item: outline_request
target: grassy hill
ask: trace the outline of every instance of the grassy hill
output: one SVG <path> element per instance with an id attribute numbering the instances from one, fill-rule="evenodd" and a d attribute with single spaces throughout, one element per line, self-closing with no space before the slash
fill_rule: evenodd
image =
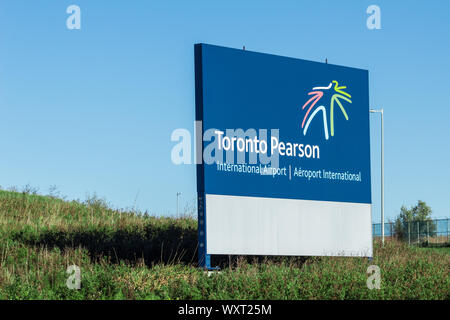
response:
<path id="1" fill-rule="evenodd" d="M 376 242 L 373 262 L 359 258 L 333 257 L 287 258 L 280 257 L 266 258 L 240 257 L 229 267 L 220 259 L 216 262 L 225 266 L 221 273 L 209 276 L 196 267 L 197 223 L 192 217 L 172 218 L 155 217 L 110 209 L 104 201 L 94 198 L 84 201 L 66 201 L 52 197 L 14 192 L 0 191 L 0 299 L 7 299 L 450 299 L 450 282 L 448 274 L 450 267 L 450 256 L 447 251 L 433 250 L 411 247 L 401 243 L 389 242 L 383 248 Z M 370 264 L 378 265 L 381 270 L 381 290 L 369 290 L 366 285 L 367 276 L 366 271 Z M 81 290 L 71 290 L 66 287 L 67 267 L 74 264 L 81 268 Z"/>

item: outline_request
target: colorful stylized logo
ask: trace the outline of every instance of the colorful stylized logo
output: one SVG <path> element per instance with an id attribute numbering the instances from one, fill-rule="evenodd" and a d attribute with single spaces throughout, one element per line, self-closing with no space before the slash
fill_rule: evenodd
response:
<path id="1" fill-rule="evenodd" d="M 314 108 L 322 98 L 325 90 L 333 90 L 331 98 L 329 112 L 329 116 L 330 128 L 331 136 L 334 136 L 334 107 L 336 103 L 339 107 L 347 121 L 349 119 L 347 114 L 340 100 L 340 98 L 352 104 L 351 95 L 344 91 L 348 87 L 344 86 L 339 86 L 338 81 L 334 80 L 326 87 L 314 87 L 311 92 L 308 93 L 308 95 L 313 96 L 303 105 L 302 110 L 304 110 L 309 104 L 309 106 L 303 119 L 301 126 L 303 130 L 303 134 L 306 135 L 308 129 L 311 122 L 318 113 L 322 112 L 323 118 L 325 137 L 327 141 L 329 138 L 327 116 L 327 112 L 325 106 L 322 104 L 314 109 Z M 314 111 L 311 113 L 312 109 Z"/>

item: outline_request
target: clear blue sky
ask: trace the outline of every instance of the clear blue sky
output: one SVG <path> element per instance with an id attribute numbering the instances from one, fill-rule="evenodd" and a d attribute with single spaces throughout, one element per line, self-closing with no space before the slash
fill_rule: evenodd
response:
<path id="1" fill-rule="evenodd" d="M 450 172 L 448 161 L 450 154 L 448 122 L 450 118 L 449 86 L 450 64 L 450 2 L 446 1 L 209 1 L 141 1 L 43 0 L 38 1 L 6 0 L 0 2 L 0 185 L 4 188 L 31 184 L 46 193 L 50 185 L 56 185 L 69 199 L 84 198 L 86 192 L 96 192 L 117 207 L 138 207 L 156 214 L 174 214 L 176 192 L 182 192 L 181 203 L 192 202 L 195 196 L 195 166 L 174 166 L 170 159 L 171 148 L 170 133 L 177 128 L 194 128 L 194 70 L 193 43 L 201 42 L 251 50 L 318 61 L 328 59 L 330 63 L 368 69 L 370 76 L 370 99 L 372 107 L 385 109 L 385 165 L 386 217 L 391 218 L 398 214 L 401 205 L 413 205 L 419 198 L 431 205 L 435 217 L 449 216 Z M 379 115 L 372 115 L 371 126 L 374 221 L 379 221 L 380 155 Z M 366 8 L 373 3 L 381 7 L 382 30 L 368 30 Z M 68 30 L 66 9 L 71 3 L 81 7 L 81 30 Z"/>

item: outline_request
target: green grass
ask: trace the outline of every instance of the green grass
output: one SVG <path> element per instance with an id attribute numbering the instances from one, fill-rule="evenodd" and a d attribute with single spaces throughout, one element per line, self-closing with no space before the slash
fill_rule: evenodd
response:
<path id="1" fill-rule="evenodd" d="M 196 266 L 197 257 L 196 253 L 197 239 L 196 220 L 191 217 L 167 218 L 156 217 L 110 209 L 105 202 L 94 197 L 86 201 L 64 201 L 56 198 L 15 192 L 0 191 L 0 298 L 5 299 L 449 299 L 449 277 L 450 257 L 448 249 L 434 249 L 410 247 L 403 243 L 389 242 L 383 247 L 376 241 L 374 248 L 374 260 L 369 263 L 368 259 L 346 257 L 274 258 L 254 259 L 250 257 L 238 259 L 231 268 L 226 266 L 221 273 L 208 276 Z M 80 290 L 68 290 L 66 268 L 73 263 L 81 268 L 82 281 Z M 369 290 L 366 285 L 367 276 L 366 271 L 370 264 L 378 265 L 381 270 L 381 290 Z M 224 261 L 220 259 L 216 261 L 225 266 Z"/>
<path id="2" fill-rule="evenodd" d="M 446 246 L 447 247 L 418 247 L 419 250 L 424 250 L 433 252 L 440 253 L 450 254 L 450 247 Z"/>

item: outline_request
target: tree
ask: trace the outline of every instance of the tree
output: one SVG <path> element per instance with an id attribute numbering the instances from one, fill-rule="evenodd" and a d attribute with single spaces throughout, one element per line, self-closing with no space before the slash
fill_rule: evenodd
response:
<path id="1" fill-rule="evenodd" d="M 421 238 L 428 236 L 436 236 L 436 224 L 432 221 L 431 216 L 432 212 L 431 207 L 427 205 L 424 201 L 419 200 L 416 206 L 412 206 L 409 210 L 405 206 L 401 206 L 400 213 L 395 222 L 394 229 L 396 237 L 403 240 L 411 239 L 411 241 L 416 241 Z"/>

